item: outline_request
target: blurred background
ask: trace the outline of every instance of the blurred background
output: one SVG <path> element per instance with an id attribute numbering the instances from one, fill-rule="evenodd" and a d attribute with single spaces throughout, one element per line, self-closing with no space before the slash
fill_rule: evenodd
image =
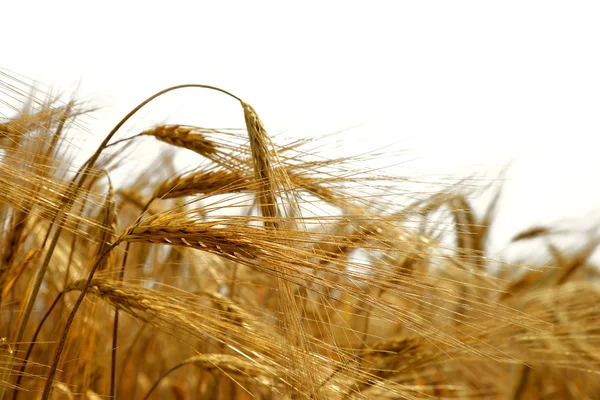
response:
<path id="1" fill-rule="evenodd" d="M 387 155 L 373 161 L 373 167 L 392 166 L 396 174 L 435 181 L 450 177 L 468 176 L 480 179 L 481 185 L 503 181 L 503 192 L 491 240 L 492 251 L 511 253 L 507 246 L 513 235 L 534 225 L 572 226 L 586 233 L 600 222 L 600 189 L 596 182 L 600 172 L 597 139 L 600 128 L 600 27 L 598 2 L 514 1 L 495 2 L 463 1 L 394 2 L 308 1 L 297 3 L 256 1 L 250 2 L 137 2 L 15 1 L 3 4 L 0 88 L 4 94 L 7 84 L 23 87 L 34 86 L 41 92 L 77 98 L 96 112 L 82 119 L 80 149 L 83 158 L 131 108 L 158 90 L 181 83 L 203 83 L 229 90 L 254 106 L 271 134 L 283 138 L 331 136 L 323 153 L 331 156 L 384 150 Z M 244 126 L 239 106 L 225 96 L 207 91 L 185 90 L 169 94 L 142 110 L 118 137 L 129 136 L 156 124 L 169 122 L 219 128 Z M 193 167 L 194 160 L 181 159 L 182 168 Z M 2 117 L 11 115 L 9 106 L 1 104 Z M 482 196 L 481 210 L 490 196 Z"/>

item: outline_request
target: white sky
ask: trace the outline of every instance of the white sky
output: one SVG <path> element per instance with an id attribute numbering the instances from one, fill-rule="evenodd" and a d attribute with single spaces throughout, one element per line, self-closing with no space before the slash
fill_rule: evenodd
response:
<path id="1" fill-rule="evenodd" d="M 449 170 L 459 164 L 479 169 L 515 160 L 497 234 L 500 241 L 531 224 L 557 221 L 560 217 L 585 217 L 590 224 L 600 219 L 600 194 L 597 138 L 600 131 L 600 2 L 558 1 L 319 1 L 294 2 L 108 1 L 9 1 L 2 3 L 0 66 L 58 89 L 79 88 L 80 97 L 104 108 L 91 128 L 98 141 L 117 120 L 148 95 L 173 84 L 202 83 L 221 87 L 245 99 L 256 108 L 270 131 L 313 136 L 362 125 L 347 136 L 382 145 L 403 141 L 418 159 L 415 164 Z M 140 115 L 146 125 L 166 120 L 205 126 L 244 126 L 235 103 L 219 95 L 194 90 L 171 95 Z"/>

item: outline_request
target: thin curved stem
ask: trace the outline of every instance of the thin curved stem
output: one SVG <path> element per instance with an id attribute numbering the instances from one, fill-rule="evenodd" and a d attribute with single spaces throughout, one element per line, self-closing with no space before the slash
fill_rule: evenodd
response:
<path id="1" fill-rule="evenodd" d="M 119 310 L 115 308 L 115 314 L 113 326 L 113 337 L 111 353 L 111 385 L 110 392 L 113 400 L 117 398 L 117 385 L 116 378 L 118 337 L 119 314 Z M 122 267 L 119 273 L 119 282 L 123 281 L 131 242 L 127 242 L 122 263 Z M 136 220 L 134 224 L 138 224 L 152 203 L 154 199 L 150 199 L 145 206 L 141 213 Z"/>
<path id="2" fill-rule="evenodd" d="M 96 271 L 102 262 L 110 253 L 110 252 L 120 244 L 122 239 L 118 239 L 106 249 L 106 250 L 97 260 L 92 268 L 84 285 L 81 290 L 80 294 L 75 303 L 65 325 L 55 353 L 53 361 L 44 389 L 42 396 L 42 400 L 46 400 L 49 398 L 54 376 L 63 350 L 66 343 L 66 340 L 71 326 L 73 322 L 78 309 L 83 301 L 95 274 Z"/>
<path id="3" fill-rule="evenodd" d="M 141 136 L 140 134 L 136 134 L 136 135 L 126 138 L 121 139 L 107 145 L 106 145 L 105 149 L 119 144 L 122 143 L 129 141 Z"/>
<path id="4" fill-rule="evenodd" d="M 190 364 L 190 360 L 185 360 L 172 367 L 168 370 L 163 373 L 155 382 L 144 397 L 143 400 L 147 400 L 152 393 L 164 378 L 168 376 L 171 373 L 183 366 Z"/>
<path id="5" fill-rule="evenodd" d="M 24 375 L 25 370 L 28 361 L 33 351 L 38 336 L 42 329 L 43 325 L 50 315 L 64 294 L 66 292 L 61 291 L 43 317 L 38 326 L 32 338 L 26 353 L 23 360 L 18 374 L 17 379 L 13 393 L 12 399 L 15 400 L 17 399 L 20 392 L 18 389 Z"/>

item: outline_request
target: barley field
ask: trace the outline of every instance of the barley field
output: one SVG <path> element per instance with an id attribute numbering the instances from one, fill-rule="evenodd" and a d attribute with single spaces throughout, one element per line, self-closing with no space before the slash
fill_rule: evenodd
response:
<path id="1" fill-rule="evenodd" d="M 364 167 L 377 153 L 327 159 L 322 147 L 328 142 L 315 138 L 284 143 L 274 139 L 251 104 L 222 89 L 201 84 L 170 87 L 144 100 L 118 123 L 84 164 L 75 162 L 78 123 L 92 111 L 77 101 L 27 94 L 14 89 L 6 79 L 2 92 L 15 104 L 12 114 L 0 122 L 0 295 L 0 399 L 543 399 L 599 399 L 600 394 L 600 292 L 598 268 L 588 260 L 598 245 L 598 237 L 587 231 L 571 252 L 562 251 L 551 239 L 560 233 L 554 226 L 523 226 L 512 242 L 542 241 L 548 259 L 538 265 L 506 262 L 488 253 L 490 227 L 494 225 L 502 186 L 476 187 L 463 180 L 437 187 L 435 191 L 415 191 L 411 178 Z M 121 126 L 155 98 L 183 88 L 220 93 L 231 101 L 232 111 L 244 116 L 245 126 L 227 130 L 185 125 L 150 126 L 130 136 L 122 135 Z M 173 160 L 182 155 L 197 157 L 197 169 L 180 171 Z M 472 199 L 485 190 L 491 199 L 483 213 L 475 210 Z M 151 159 L 138 144 L 151 141 L 162 150 L 158 160 Z M 117 184 L 132 161 L 139 167 L 133 178 Z"/>

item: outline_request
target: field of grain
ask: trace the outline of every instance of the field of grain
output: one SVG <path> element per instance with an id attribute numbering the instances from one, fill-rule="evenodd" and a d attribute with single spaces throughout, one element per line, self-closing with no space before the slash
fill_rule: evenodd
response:
<path id="1" fill-rule="evenodd" d="M 164 90 L 141 103 L 110 132 L 95 153 L 81 166 L 73 161 L 76 126 L 86 110 L 79 103 L 23 94 L 6 84 L 2 90 L 19 104 L 13 115 L 0 122 L 0 213 L 2 220 L 0 247 L 0 399 L 527 399 L 598 399 L 600 390 L 600 296 L 597 267 L 587 261 L 599 242 L 591 234 L 568 254 L 553 244 L 554 226 L 524 226 L 513 242 L 543 240 L 550 256 L 544 265 L 514 265 L 488 255 L 488 236 L 502 189 L 495 186 L 485 213 L 475 213 L 471 202 L 476 190 L 463 183 L 441 187 L 435 192 L 411 192 L 411 179 L 364 168 L 360 156 L 325 160 L 318 139 L 281 143 L 272 139 L 254 107 L 223 89 L 200 85 L 185 85 Z M 152 126 L 123 140 L 120 127 L 154 98 L 184 87 L 227 95 L 245 120 L 245 129 L 225 130 L 183 125 Z M 197 156 L 198 168 L 179 172 L 172 161 L 184 152 Z M 151 163 L 137 143 L 150 140 L 161 146 L 163 157 Z M 144 168 L 124 186 L 115 183 L 132 159 Z"/>

